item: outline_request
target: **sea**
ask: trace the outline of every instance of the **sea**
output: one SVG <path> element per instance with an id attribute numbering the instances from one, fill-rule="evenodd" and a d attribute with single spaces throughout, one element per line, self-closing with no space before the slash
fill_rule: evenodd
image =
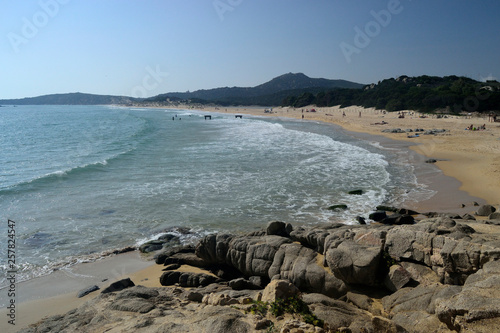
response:
<path id="1" fill-rule="evenodd" d="M 245 115 L 239 119 L 232 114 L 186 110 L 101 106 L 4 106 L 0 108 L 0 268 L 0 290 L 8 285 L 7 272 L 15 270 L 18 283 L 86 261 L 98 260 L 116 249 L 138 245 L 168 233 L 178 236 L 181 243 L 192 243 L 209 233 L 220 232 L 240 233 L 261 229 L 270 221 L 277 220 L 299 225 L 318 225 L 335 222 L 354 224 L 357 216 L 367 216 L 378 204 L 401 206 L 410 198 L 417 200 L 429 198 L 433 192 L 418 182 L 406 149 L 386 148 L 374 141 L 358 139 L 339 127 L 319 122 Z M 346 204 L 349 209 L 333 211 L 327 208 L 337 204 Z M 363 195 L 352 195 L 347 192 L 360 189 Z"/>

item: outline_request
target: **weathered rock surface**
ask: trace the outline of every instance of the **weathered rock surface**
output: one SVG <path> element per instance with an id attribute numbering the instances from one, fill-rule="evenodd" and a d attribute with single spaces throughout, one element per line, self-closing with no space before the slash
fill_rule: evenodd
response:
<path id="1" fill-rule="evenodd" d="M 468 277 L 460 292 L 453 294 L 451 297 L 439 300 L 436 306 L 436 314 L 440 320 L 457 330 L 466 329 L 468 323 L 478 321 L 485 319 L 498 318 L 497 322 L 500 323 L 500 261 L 493 261 L 487 263 L 475 274 Z"/>
<path id="2" fill-rule="evenodd" d="M 202 273 L 181 272 L 175 271 L 165 271 L 160 278 L 161 285 L 165 286 L 169 286 L 173 285 L 178 284 L 183 287 L 193 287 L 206 286 L 217 281 L 219 279 L 214 276 Z"/>
<path id="3" fill-rule="evenodd" d="M 348 284 L 361 284 L 373 286 L 378 285 L 377 274 L 381 256 L 381 246 L 372 246 L 360 245 L 353 241 L 349 240 L 345 240 L 336 246 L 326 251 L 326 260 L 330 268 L 336 277 Z"/>
<path id="4" fill-rule="evenodd" d="M 177 246 L 166 249 L 155 254 L 154 259 L 157 264 L 165 264 L 165 260 L 175 254 L 180 253 L 193 253 L 195 252 L 195 248 L 193 246 L 189 245 L 184 245 L 186 246 Z"/>
<path id="5" fill-rule="evenodd" d="M 239 278 L 229 281 L 229 287 L 230 287 L 234 290 L 240 290 L 251 289 L 249 290 L 256 289 L 261 289 L 260 285 L 255 284 L 248 280 L 243 278 Z"/>
<path id="6" fill-rule="evenodd" d="M 384 280 L 384 284 L 386 288 L 394 292 L 402 288 L 410 282 L 412 278 L 410 273 L 405 270 L 402 266 L 397 265 L 393 265 L 389 268 L 389 272 Z"/>
<path id="7" fill-rule="evenodd" d="M 272 302 L 278 299 L 286 299 L 298 295 L 300 292 L 296 286 L 290 282 L 285 280 L 272 280 L 264 290 L 262 296 L 262 301 L 267 302 Z"/>
<path id="8" fill-rule="evenodd" d="M 156 256 L 156 261 L 161 264 L 177 263 L 160 277 L 161 285 L 174 287 L 154 288 L 134 286 L 130 279 L 120 281 L 80 307 L 62 316 L 50 317 L 22 332 L 113 331 L 114 326 L 123 331 L 150 332 L 254 332 L 272 328 L 284 332 L 314 331 L 319 332 L 494 332 L 500 325 L 500 220 L 465 220 L 448 213 L 404 225 L 354 225 L 331 224 L 309 228 L 299 226 L 294 228 L 283 222 L 272 222 L 263 230 L 240 236 L 224 234 L 206 236 L 195 247 L 180 247 L 163 251 Z M 288 314 L 278 318 L 254 305 L 264 307 L 277 300 L 291 296 L 302 297 L 317 322 L 324 321 L 325 328 L 315 327 L 300 314 Z M 176 270 L 179 266 L 187 264 L 204 268 L 213 273 L 188 273 Z M 194 288 L 185 290 L 174 285 Z"/>
<path id="9" fill-rule="evenodd" d="M 339 279 L 329 272 L 329 269 L 323 266 L 321 256 L 316 252 L 299 244 L 286 244 L 282 245 L 275 255 L 273 263 L 269 269 L 269 276 L 273 278 L 284 279 L 288 280 L 300 289 L 307 292 L 315 292 L 334 297 L 338 297 L 346 293 L 347 288 L 342 280 Z"/>
<path id="10" fill-rule="evenodd" d="M 491 213 L 488 217 L 488 219 L 493 220 L 500 220 L 500 212 L 493 212 L 495 213 Z"/>
<path id="11" fill-rule="evenodd" d="M 476 213 L 476 215 L 481 216 L 488 216 L 496 211 L 496 208 L 490 205 L 482 205 L 484 206 L 480 206 L 480 207 Z"/>

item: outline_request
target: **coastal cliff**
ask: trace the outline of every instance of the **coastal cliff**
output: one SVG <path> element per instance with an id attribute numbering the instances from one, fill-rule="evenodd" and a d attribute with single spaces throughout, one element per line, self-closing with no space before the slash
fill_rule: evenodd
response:
<path id="1" fill-rule="evenodd" d="M 437 214 L 418 215 L 415 220 L 404 218 L 404 211 L 396 218 L 389 217 L 368 225 L 352 225 L 334 224 L 308 227 L 279 222 L 270 222 L 265 230 L 242 235 L 216 234 L 205 236 L 196 245 L 165 248 L 156 252 L 155 263 L 165 266 L 163 274 L 149 278 L 161 280 L 162 288 L 145 288 L 129 280 L 119 281 L 96 297 L 68 313 L 45 319 L 20 332 L 123 332 L 316 332 L 491 332 L 500 325 L 500 221 L 492 206 L 479 207 L 477 215 Z M 197 272 L 189 272 L 186 267 L 199 268 Z"/>

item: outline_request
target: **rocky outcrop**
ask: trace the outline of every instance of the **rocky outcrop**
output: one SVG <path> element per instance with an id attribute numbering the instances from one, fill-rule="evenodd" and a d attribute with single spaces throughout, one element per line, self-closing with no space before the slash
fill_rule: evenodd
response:
<path id="1" fill-rule="evenodd" d="M 485 238 L 475 234 L 475 230 L 468 225 L 460 224 L 449 218 L 441 217 L 422 221 L 412 228 L 395 227 L 389 231 L 387 235 L 385 248 L 389 255 L 397 260 L 416 262 L 431 268 L 438 275 L 441 283 L 452 284 L 463 284 L 466 278 L 481 268 L 483 264 L 489 261 L 500 259 L 500 249 L 494 245 L 489 245 Z"/>
<path id="2" fill-rule="evenodd" d="M 476 273 L 468 277 L 464 285 L 459 292 L 452 295 L 448 298 L 441 299 L 437 302 L 435 311 L 438 318 L 452 328 L 460 331 L 467 329 L 468 323 L 481 321 L 482 320 L 496 318 L 497 328 L 500 327 L 500 261 L 492 261 L 487 263 Z"/>
<path id="3" fill-rule="evenodd" d="M 166 288 L 147 288 L 133 285 L 132 281 L 123 280 L 106 293 L 101 294 L 89 303 L 63 316 L 49 318 L 24 332 L 59 331 L 104 331 L 119 324 L 123 331 L 230 332 L 252 332 L 273 328 L 277 331 L 354 332 L 453 332 L 460 331 L 491 332 L 500 325 L 500 222 L 496 220 L 465 220 L 452 214 L 443 214 L 404 225 L 386 225 L 378 222 L 368 225 L 352 225 L 332 224 L 309 228 L 300 226 L 294 228 L 283 222 L 271 222 L 265 230 L 243 235 L 214 234 L 204 237 L 195 248 L 179 247 L 175 250 L 164 250 L 155 260 L 171 269 L 162 274 L 160 281 Z M 282 299 L 291 299 L 294 305 L 287 308 L 291 312 L 281 316 L 272 315 L 273 311 L 281 311 Z M 205 268 L 207 273 L 187 273 L 176 269 L 185 264 Z M 307 311 L 302 314 L 291 309 L 303 308 L 297 297 L 307 305 Z M 187 291 L 178 287 L 191 287 Z M 408 213 L 398 210 L 397 214 Z"/>

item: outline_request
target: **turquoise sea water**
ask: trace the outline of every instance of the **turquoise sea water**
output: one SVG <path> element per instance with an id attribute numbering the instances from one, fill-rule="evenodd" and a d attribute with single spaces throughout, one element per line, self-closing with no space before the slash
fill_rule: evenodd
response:
<path id="1" fill-rule="evenodd" d="M 171 227 L 188 227 L 192 233 L 182 236 L 187 243 L 213 231 L 241 232 L 262 228 L 269 220 L 279 220 L 296 224 L 315 224 L 333 222 L 355 223 L 355 216 L 368 214 L 378 204 L 401 204 L 410 194 L 413 198 L 429 196 L 429 192 L 418 184 L 404 152 L 381 147 L 370 142 L 357 140 L 332 125 L 311 122 L 246 116 L 238 120 L 233 115 L 212 113 L 212 120 L 205 120 L 204 113 L 196 111 L 126 108 L 99 106 L 9 106 L 0 108 L 0 264 L 4 273 L 7 268 L 7 219 L 15 220 L 17 279 L 28 279 L 80 261 L 107 250 L 133 245 L 155 237 Z M 328 206 L 345 202 L 350 208 L 342 212 L 328 211 Z M 347 195 L 352 189 L 364 189 L 362 196 Z M 5 275 L 0 275 L 0 288 L 6 285 Z"/>

